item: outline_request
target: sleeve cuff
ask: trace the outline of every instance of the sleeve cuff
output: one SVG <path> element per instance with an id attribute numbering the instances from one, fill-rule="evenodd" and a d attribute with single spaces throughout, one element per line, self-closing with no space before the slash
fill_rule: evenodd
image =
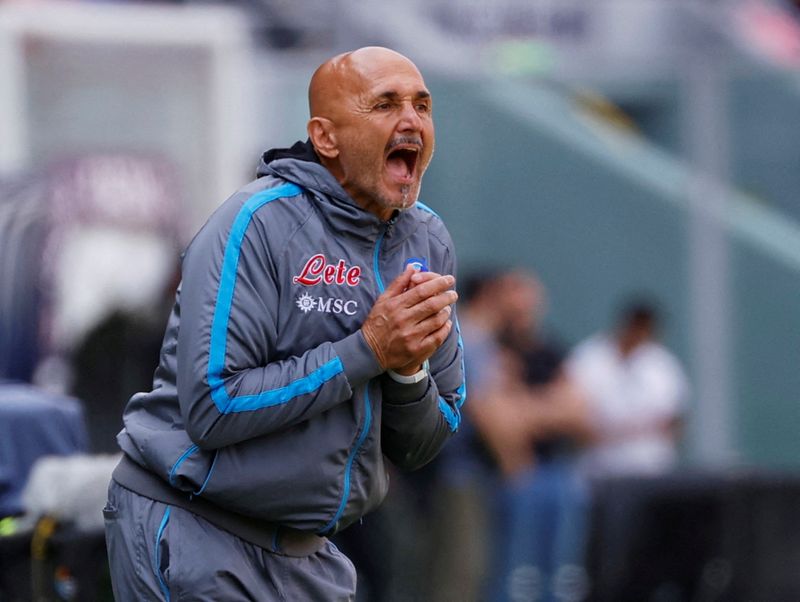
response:
<path id="1" fill-rule="evenodd" d="M 344 369 L 344 373 L 352 387 L 377 376 L 384 372 L 372 350 L 366 342 L 360 330 L 332 344 L 337 355 L 340 359 Z"/>
<path id="2" fill-rule="evenodd" d="M 387 375 L 381 376 L 381 384 L 383 392 L 383 399 L 389 403 L 401 405 L 419 401 L 425 396 L 428 390 L 429 386 L 430 375 L 419 382 L 411 384 L 403 384 L 392 379 Z"/>

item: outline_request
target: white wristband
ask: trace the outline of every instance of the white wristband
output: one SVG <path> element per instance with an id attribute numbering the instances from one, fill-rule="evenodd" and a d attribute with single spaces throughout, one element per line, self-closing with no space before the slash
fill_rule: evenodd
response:
<path id="1" fill-rule="evenodd" d="M 411 375 L 402 375 L 390 369 L 387 370 L 387 374 L 395 381 L 402 384 L 413 384 L 418 383 L 425 379 L 428 375 L 428 371 L 429 365 L 427 359 L 423 364 L 422 368 L 417 372 Z"/>

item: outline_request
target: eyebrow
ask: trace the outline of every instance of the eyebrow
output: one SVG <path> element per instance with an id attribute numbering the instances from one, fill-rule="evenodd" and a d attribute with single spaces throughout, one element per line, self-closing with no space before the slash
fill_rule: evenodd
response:
<path id="1" fill-rule="evenodd" d="M 377 95 L 377 98 L 385 98 L 388 100 L 396 100 L 400 98 L 400 94 L 393 90 L 387 90 Z M 414 97 L 415 100 L 430 99 L 432 95 L 425 89 L 417 91 Z"/>

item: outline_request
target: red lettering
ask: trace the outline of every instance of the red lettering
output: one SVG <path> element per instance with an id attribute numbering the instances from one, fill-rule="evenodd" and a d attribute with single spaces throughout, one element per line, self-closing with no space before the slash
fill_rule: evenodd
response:
<path id="1" fill-rule="evenodd" d="M 347 272 L 346 279 L 348 286 L 354 286 L 358 285 L 360 281 L 361 269 L 359 266 L 352 266 Z"/>
<path id="2" fill-rule="evenodd" d="M 326 263 L 324 255 L 320 254 L 316 254 L 307 261 L 299 276 L 294 277 L 293 282 L 311 286 L 318 284 L 321 279 L 320 274 L 321 274 Z"/>
<path id="3" fill-rule="evenodd" d="M 293 282 L 311 286 L 317 285 L 321 282 L 340 285 L 356 286 L 360 283 L 361 269 L 359 266 L 348 267 L 344 259 L 339 259 L 335 264 L 329 263 L 323 254 L 314 254 L 306 263 L 298 276 L 293 277 Z"/>
<path id="4" fill-rule="evenodd" d="M 337 265 L 336 272 L 336 283 L 340 285 L 345 283 L 345 278 L 344 274 L 346 265 L 344 260 L 340 259 Z"/>

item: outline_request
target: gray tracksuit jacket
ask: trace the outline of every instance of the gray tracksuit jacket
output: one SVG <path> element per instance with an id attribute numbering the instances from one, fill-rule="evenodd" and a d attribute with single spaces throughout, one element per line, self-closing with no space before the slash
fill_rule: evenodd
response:
<path id="1" fill-rule="evenodd" d="M 461 343 L 457 325 L 430 361 L 431 378 L 406 386 L 386 377 L 359 329 L 383 288 L 410 263 L 440 273 L 456 273 L 452 241 L 439 216 L 420 203 L 385 223 L 356 205 L 319 161 L 308 143 L 298 143 L 291 149 L 265 152 L 257 179 L 227 199 L 195 237 L 183 257 L 182 280 L 167 328 L 152 392 L 135 394 L 127 406 L 118 440 L 128 463 L 138 470 L 115 473 L 115 478 L 130 489 L 161 499 L 153 490 L 153 480 L 173 497 L 179 491 L 185 507 L 192 509 L 192 504 L 254 519 L 251 524 L 266 521 L 328 535 L 358 519 L 381 502 L 389 486 L 383 455 L 402 468 L 414 469 L 431 460 L 458 425 L 465 392 Z M 145 487 L 141 474 L 158 475 Z"/>

